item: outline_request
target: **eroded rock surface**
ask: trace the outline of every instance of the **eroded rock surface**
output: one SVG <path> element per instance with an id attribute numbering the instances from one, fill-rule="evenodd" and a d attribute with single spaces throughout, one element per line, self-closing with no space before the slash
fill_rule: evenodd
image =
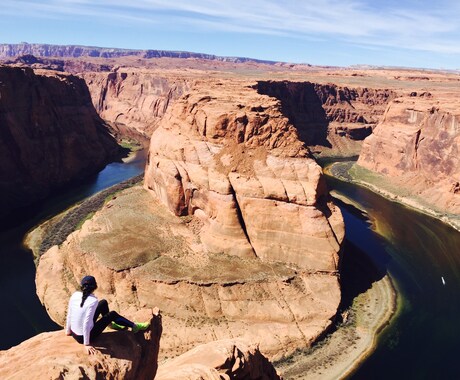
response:
<path id="1" fill-rule="evenodd" d="M 291 123 L 295 125 L 302 140 L 316 153 L 324 153 L 328 151 L 333 155 L 352 155 L 358 153 L 363 139 L 371 134 L 374 127 L 381 118 L 389 101 L 397 96 L 393 90 L 385 89 L 375 89 L 363 87 L 352 88 L 333 84 L 324 84 L 308 82 L 276 81 L 259 81 L 255 87 L 259 93 L 271 96 L 280 100 L 283 114 L 288 117 Z"/>
<path id="2" fill-rule="evenodd" d="M 0 66 L 0 194 L 0 208 L 2 214 L 15 207 L 26 205 L 49 194 L 53 190 L 76 179 L 86 177 L 102 169 L 119 151 L 119 147 L 94 109 L 88 90 L 83 80 L 74 76 L 49 72 L 37 73 L 30 69 Z"/>
<path id="3" fill-rule="evenodd" d="M 416 98 L 412 97 L 399 98 L 391 103 L 386 112 L 382 121 L 376 128 L 373 134 L 365 140 L 358 164 L 365 168 L 381 174 L 393 183 L 397 185 L 409 195 L 415 195 L 436 209 L 453 214 L 460 214 L 460 194 L 458 190 L 460 178 L 460 121 L 458 112 L 434 106 L 437 102 L 430 97 L 425 96 Z"/>
<path id="4" fill-rule="evenodd" d="M 97 111 L 102 118 L 116 125 L 122 125 L 130 129 L 134 129 L 149 139 L 151 134 L 172 101 L 182 95 L 190 86 L 189 80 L 175 73 L 171 74 L 163 71 L 160 75 L 158 72 L 134 68 L 118 68 L 109 73 L 84 72 L 80 74 L 85 80 L 90 90 L 94 105 Z"/>
<path id="5" fill-rule="evenodd" d="M 37 271 L 37 291 L 52 318 L 61 324 L 66 314 L 62 302 L 86 272 L 102 279 L 98 291 L 121 310 L 131 307 L 160 307 L 164 314 L 165 331 L 162 340 L 162 356 L 174 357 L 198 345 L 219 339 L 244 338 L 247 342 L 260 342 L 260 350 L 271 359 L 309 345 L 331 324 L 340 301 L 338 274 L 339 253 L 344 233 L 341 213 L 329 200 L 321 170 L 298 137 L 296 129 L 281 112 L 279 100 L 256 93 L 250 82 L 208 81 L 197 84 L 196 89 L 178 99 L 166 112 L 152 137 L 144 185 L 149 191 L 137 186 L 118 194 L 59 247 L 54 247 L 42 256 Z"/>
<path id="6" fill-rule="evenodd" d="M 130 331 L 106 331 L 93 343 L 98 352 L 94 355 L 88 355 L 81 344 L 77 343 L 71 336 L 66 336 L 64 330 L 40 334 L 6 351 L 0 351 L 0 378 L 12 380 L 73 379 L 130 379 L 134 380 L 143 379 L 153 379 L 157 373 L 159 345 L 161 334 L 161 318 L 159 314 L 153 316 L 145 310 L 137 312 L 136 317 L 151 319 L 151 326 L 145 332 L 134 334 Z"/>
<path id="7" fill-rule="evenodd" d="M 223 379 L 248 380 L 276 380 L 280 378 L 273 366 L 261 353 L 256 345 L 251 345 L 242 340 L 233 339 L 212 342 L 204 345 L 199 346 L 176 358 L 167 362 L 160 366 L 156 379 L 159 380 L 174 380 L 178 379 L 189 380 L 219 380 Z"/>
<path id="8" fill-rule="evenodd" d="M 161 345 L 161 357 L 174 357 L 198 345 L 219 339 L 241 337 L 250 342 L 260 342 L 260 350 L 271 359 L 309 344 L 331 324 L 330 320 L 335 314 L 341 297 L 336 272 L 313 272 L 292 264 L 265 262 L 257 258 L 244 258 L 224 254 L 207 252 L 203 243 L 195 231 L 197 227 L 193 219 L 177 217 L 139 186 L 120 193 L 84 224 L 82 230 L 74 233 L 59 247 L 55 246 L 41 257 L 37 270 L 37 292 L 51 317 L 60 324 L 64 324 L 66 301 L 83 275 L 91 272 L 98 280 L 97 296 L 107 299 L 116 310 L 159 306 L 162 310 L 164 330 Z"/>
<path id="9" fill-rule="evenodd" d="M 312 271 L 337 271 L 338 254 L 343 236 L 343 224 L 339 210 L 329 200 L 321 170 L 298 138 L 297 130 L 282 113 L 279 100 L 258 94 L 249 86 L 217 83 L 204 85 L 197 91 L 178 100 L 164 117 L 151 139 L 149 162 L 146 169 L 145 185 L 177 215 L 188 215 L 196 217 L 203 225 L 199 234 L 207 249 L 212 252 L 222 252 L 244 258 L 257 257 L 267 261 L 280 261 L 294 263 Z"/>

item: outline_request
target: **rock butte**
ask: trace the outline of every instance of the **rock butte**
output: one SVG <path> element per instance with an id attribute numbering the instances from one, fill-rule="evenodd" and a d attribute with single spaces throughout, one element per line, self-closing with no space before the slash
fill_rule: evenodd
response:
<path id="1" fill-rule="evenodd" d="M 160 356 L 176 356 L 198 344 L 224 339 L 219 352 L 236 352 L 235 336 L 259 343 L 261 352 L 273 359 L 308 345 L 328 327 L 341 299 L 336 270 L 343 229 L 340 213 L 329 201 L 320 170 L 309 154 L 349 155 L 359 153 L 364 138 L 363 152 L 358 163 L 403 186 L 401 179 L 437 206 L 458 213 L 458 105 L 458 75 L 435 72 L 399 70 L 354 70 L 246 63 L 237 64 L 197 59 L 179 60 L 165 58 L 148 60 L 127 58 L 107 60 L 86 58 L 81 62 L 65 59 L 63 64 L 50 61 L 33 64 L 81 70 L 112 71 L 80 74 L 88 82 L 94 104 L 99 113 L 116 128 L 122 126 L 152 137 L 144 188 L 138 186 L 119 194 L 60 247 L 54 247 L 41 258 L 37 273 L 37 291 L 53 319 L 62 323 L 67 299 L 82 275 L 90 272 L 102 279 L 99 293 L 121 311 L 159 306 L 164 310 L 164 328 Z M 217 374 L 197 357 L 198 367 L 211 378 Z M 179 371 L 188 371 L 179 358 L 164 365 L 178 365 Z M 440 188 L 425 185 L 439 182 Z"/>

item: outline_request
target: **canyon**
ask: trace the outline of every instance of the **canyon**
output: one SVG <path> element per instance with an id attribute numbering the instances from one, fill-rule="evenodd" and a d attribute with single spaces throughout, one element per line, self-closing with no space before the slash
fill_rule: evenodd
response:
<path id="1" fill-rule="evenodd" d="M 275 361 L 311 345 L 332 326 L 341 299 L 339 274 L 344 227 L 340 210 L 331 201 L 321 169 L 314 158 L 360 156 L 355 166 L 377 175 L 378 179 L 425 200 L 423 205 L 454 215 L 459 215 L 458 115 L 456 99 L 459 79 L 456 74 L 394 70 L 367 70 L 287 66 L 261 62 L 215 60 L 198 56 L 151 58 L 145 55 L 132 57 L 109 56 L 110 62 L 86 52 L 90 65 L 65 65 L 76 69 L 78 77 L 54 71 L 27 68 L 40 62 L 24 60 L 4 68 L 33 77 L 59 78 L 59 82 L 87 84 L 89 90 L 78 99 L 88 107 L 91 120 L 104 120 L 103 136 L 118 134 L 143 139 L 149 150 L 144 182 L 115 195 L 60 246 L 54 246 L 40 258 L 37 270 L 37 292 L 51 317 L 60 324 L 64 322 L 66 301 L 84 274 L 91 273 L 102 280 L 98 293 L 118 310 L 130 312 L 160 306 L 163 317 L 159 378 L 170 378 L 173 365 L 188 374 L 190 362 L 203 364 L 195 354 L 185 353 L 195 347 L 209 353 L 217 340 L 233 353 L 236 346 L 252 351 L 247 342 L 258 345 L 257 352 Z M 276 372 L 267 368 L 267 378 L 276 378 Z M 100 156 L 103 148 L 90 146 Z M 87 163 L 87 167 L 99 168 L 101 164 Z M 207 368 L 203 372 L 215 374 L 216 369 Z M 55 52 L 55 57 L 72 60 Z M 90 153 L 78 153 L 89 160 Z M 38 52 L 22 50 L 25 55 Z"/>
<path id="2" fill-rule="evenodd" d="M 0 66 L 0 159 L 0 210 L 0 215 L 5 216 L 13 209 L 26 206 L 37 200 L 42 199 L 61 187 L 96 173 L 108 163 L 121 154 L 122 150 L 107 129 L 105 123 L 94 110 L 87 87 L 82 79 L 71 75 L 44 71 L 35 72 L 29 68 Z"/>

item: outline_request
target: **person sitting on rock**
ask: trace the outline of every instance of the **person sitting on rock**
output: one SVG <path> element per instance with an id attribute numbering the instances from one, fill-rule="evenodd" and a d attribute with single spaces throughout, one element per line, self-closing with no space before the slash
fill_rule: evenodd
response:
<path id="1" fill-rule="evenodd" d="M 119 330 L 131 328 L 134 333 L 145 330 L 149 327 L 150 323 L 135 323 L 121 316 L 116 311 L 109 311 L 108 302 L 104 299 L 99 301 L 93 293 L 97 286 L 96 279 L 92 276 L 85 276 L 81 281 L 81 291 L 77 291 L 73 293 L 69 300 L 66 323 L 66 335 L 72 335 L 75 340 L 81 344 L 83 343 L 88 354 L 93 354 L 97 351 L 90 343 L 100 335 L 107 326 L 111 325 L 112 328 Z"/>

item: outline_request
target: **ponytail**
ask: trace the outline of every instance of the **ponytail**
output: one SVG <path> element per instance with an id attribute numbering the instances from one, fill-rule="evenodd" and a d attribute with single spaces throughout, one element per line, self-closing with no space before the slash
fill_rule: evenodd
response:
<path id="1" fill-rule="evenodd" d="M 81 281 L 80 285 L 83 293 L 82 299 L 80 307 L 83 307 L 85 301 L 90 294 L 96 289 L 97 289 L 97 283 L 94 277 L 92 276 L 85 276 Z"/>
<path id="2" fill-rule="evenodd" d="M 81 307 L 83 307 L 84 303 L 88 296 L 92 293 L 93 289 L 87 287 L 83 287 L 82 291 L 83 293 L 82 300 L 80 306 Z"/>

